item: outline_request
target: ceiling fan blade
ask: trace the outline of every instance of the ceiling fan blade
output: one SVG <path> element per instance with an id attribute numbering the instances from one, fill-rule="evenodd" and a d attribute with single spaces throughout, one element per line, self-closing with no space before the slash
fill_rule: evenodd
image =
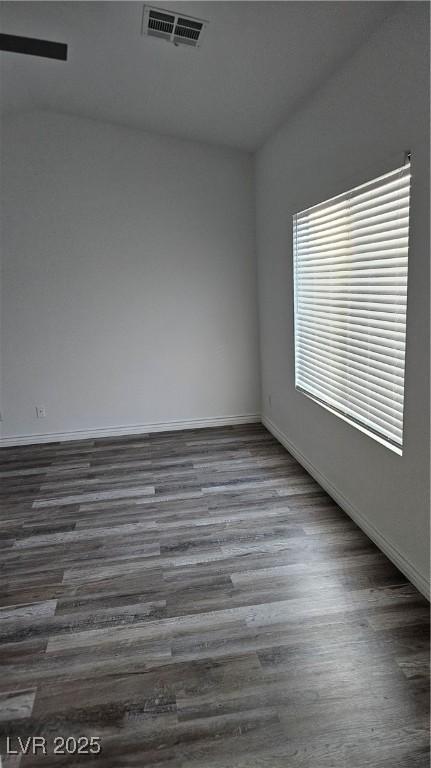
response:
<path id="1" fill-rule="evenodd" d="M 66 61 L 68 48 L 67 44 L 20 36 L 4 34 L 0 34 L 0 50 L 5 51 L 37 56 Z"/>

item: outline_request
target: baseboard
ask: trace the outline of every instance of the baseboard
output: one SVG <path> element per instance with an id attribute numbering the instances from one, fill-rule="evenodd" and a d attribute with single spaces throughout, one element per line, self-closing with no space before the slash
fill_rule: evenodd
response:
<path id="1" fill-rule="evenodd" d="M 426 598 L 430 600 L 430 585 L 428 581 L 404 555 L 400 552 L 398 548 L 383 535 L 326 477 L 297 449 L 280 429 L 267 416 L 262 416 L 262 423 L 284 447 L 288 450 L 319 484 L 353 520 Z"/>
<path id="2" fill-rule="evenodd" d="M 216 427 L 245 424 L 260 423 L 261 419 L 260 414 L 242 414 L 229 416 L 212 417 L 201 419 L 177 420 L 165 422 L 158 422 L 134 425 L 111 426 L 104 428 L 98 428 L 86 430 L 77 430 L 69 432 L 24 435 L 16 436 L 5 436 L 0 439 L 0 447 L 6 447 L 68 441 L 92 439 L 96 438 L 146 434 L 158 432 Z"/>

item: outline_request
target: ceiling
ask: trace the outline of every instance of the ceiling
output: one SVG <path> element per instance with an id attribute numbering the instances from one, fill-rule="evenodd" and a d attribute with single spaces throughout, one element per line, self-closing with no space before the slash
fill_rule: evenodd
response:
<path id="1" fill-rule="evenodd" d="M 141 35 L 142 2 L 6 2 L 1 4 L 2 32 L 9 34 L 39 37 L 69 44 L 69 58 L 64 62 L 12 53 L 1 53 L 2 107 L 7 112 L 41 108 L 119 123 L 161 133 L 251 150 L 255 150 L 303 101 L 347 59 L 399 4 L 390 2 L 195 2 L 172 2 L 165 0 L 151 4 L 206 19 L 209 23 L 200 49 L 176 47 L 170 43 Z"/>

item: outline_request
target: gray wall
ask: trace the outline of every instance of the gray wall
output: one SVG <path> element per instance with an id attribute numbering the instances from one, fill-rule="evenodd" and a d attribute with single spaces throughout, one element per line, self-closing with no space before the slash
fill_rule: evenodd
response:
<path id="1" fill-rule="evenodd" d="M 267 423 L 295 452 L 352 515 L 425 592 L 428 580 L 429 470 L 429 195 L 429 142 L 428 119 L 429 91 L 429 11 L 426 3 L 409 3 L 372 36 L 366 45 L 262 148 L 257 157 L 257 224 L 262 373 L 262 408 Z M 409 271 L 404 454 L 399 456 L 341 420 L 295 390 L 294 373 L 292 254 L 292 214 L 403 163 L 403 151 L 409 149 L 413 152 Z"/>
<path id="2" fill-rule="evenodd" d="M 122 427 L 216 418 L 222 419 L 259 412 L 258 338 L 254 236 L 253 164 L 250 154 L 157 136 L 88 120 L 42 112 L 6 119 L 3 126 L 4 260 L 3 305 L 3 389 L 4 437 Z M 46 419 L 36 419 L 35 405 L 46 406 Z"/>

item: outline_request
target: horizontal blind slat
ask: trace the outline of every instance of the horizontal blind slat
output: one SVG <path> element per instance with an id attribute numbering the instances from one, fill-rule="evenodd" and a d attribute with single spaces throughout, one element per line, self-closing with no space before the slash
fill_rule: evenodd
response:
<path id="1" fill-rule="evenodd" d="M 328 405 L 329 407 L 339 411 L 343 415 L 350 417 L 358 423 L 368 428 L 373 432 L 389 440 L 402 447 L 402 429 L 396 429 L 392 428 L 388 425 L 376 425 L 373 419 L 368 418 L 366 414 L 358 414 L 346 406 L 342 401 L 334 399 L 329 393 L 322 393 L 321 389 L 315 386 L 313 382 L 306 378 L 302 381 L 298 381 L 297 386 Z"/>
<path id="2" fill-rule="evenodd" d="M 304 372 L 317 381 L 325 381 L 325 386 L 337 393 L 343 393 L 346 404 L 350 407 L 366 411 L 369 415 L 374 414 L 375 418 L 380 420 L 383 424 L 387 422 L 396 427 L 400 426 L 402 419 L 402 412 L 401 408 L 391 408 L 388 404 L 378 403 L 369 395 L 364 394 L 360 389 L 356 387 L 353 395 L 348 381 L 344 380 L 326 369 L 317 369 L 306 363 L 304 366 Z"/>
<path id="3" fill-rule="evenodd" d="M 345 335 L 364 340 L 369 339 L 371 342 L 391 345 L 391 343 L 400 347 L 405 345 L 405 334 L 403 330 L 396 330 L 363 325 L 359 323 L 354 324 L 349 322 L 345 322 L 333 320 L 323 325 L 310 318 L 303 315 L 297 322 L 298 331 L 305 326 L 313 333 L 316 329 L 326 333 Z"/>
<path id="4" fill-rule="evenodd" d="M 314 376 L 303 371 L 302 378 L 303 381 L 312 381 L 316 391 L 320 392 L 320 396 L 327 394 L 335 401 L 338 401 L 339 406 L 346 412 L 358 418 L 362 416 L 375 426 L 380 426 L 389 430 L 395 435 L 397 431 L 401 431 L 402 423 L 402 419 L 398 419 L 394 420 L 382 415 L 380 416 L 375 413 L 364 404 L 361 407 L 360 403 L 345 397 L 342 389 L 332 386 L 330 382 L 322 376 Z"/>
<path id="5" fill-rule="evenodd" d="M 408 248 L 387 248 L 378 250 L 374 249 L 347 249 L 336 254 L 336 253 L 319 257 L 312 257 L 301 260 L 301 266 L 298 268 L 300 273 L 304 269 L 311 269 L 315 267 L 321 267 L 323 268 L 331 266 L 335 269 L 339 267 L 340 269 L 353 268 L 364 268 L 371 269 L 373 264 L 377 264 L 382 267 L 387 264 L 393 266 L 407 266 L 408 256 Z"/>
<path id="6" fill-rule="evenodd" d="M 342 299 L 343 298 L 333 299 L 327 298 L 320 296 L 314 298 L 310 298 L 306 296 L 300 296 L 298 302 L 299 306 L 303 305 L 304 307 L 316 305 L 322 307 L 332 307 L 341 312 L 344 310 L 355 310 L 359 312 L 365 313 L 369 311 L 388 315 L 393 314 L 397 315 L 405 314 L 405 301 L 399 304 L 388 301 L 385 305 L 383 302 L 376 302 Z"/>
<path id="7" fill-rule="evenodd" d="M 370 242 L 357 244 L 349 243 L 338 248 L 336 243 L 325 250 L 319 250 L 304 252 L 300 249 L 296 249 L 298 255 L 301 259 L 301 268 L 317 266 L 327 266 L 331 264 L 335 267 L 343 268 L 344 264 L 350 268 L 351 263 L 369 262 L 367 266 L 369 270 L 375 262 L 381 260 L 383 266 L 388 265 L 388 260 L 392 260 L 392 266 L 405 266 L 408 258 L 408 239 L 404 238 L 402 242 L 398 240 L 379 242 Z"/>
<path id="8" fill-rule="evenodd" d="M 360 222 L 356 225 L 347 227 L 344 222 L 321 234 L 315 232 L 309 235 L 298 233 L 297 238 L 297 243 L 298 247 L 305 248 L 314 244 L 343 240 L 346 236 L 346 232 L 348 229 L 350 239 L 354 239 L 354 237 L 380 233 L 388 236 L 396 232 L 408 230 L 408 216 L 398 216 L 393 218 L 388 222 Z"/>
<path id="9" fill-rule="evenodd" d="M 351 325 L 337 324 L 328 324 L 324 326 L 313 322 L 302 317 L 297 326 L 298 336 L 307 331 L 311 336 L 322 335 L 326 337 L 355 342 L 360 345 L 366 348 L 369 344 L 383 348 L 390 349 L 405 350 L 405 338 L 404 334 L 378 334 L 362 329 L 358 330 L 356 326 Z"/>
<path id="10" fill-rule="evenodd" d="M 404 340 L 382 338 L 356 333 L 347 328 L 342 331 L 338 329 L 323 328 L 319 326 L 311 325 L 301 321 L 298 330 L 298 338 L 310 339 L 319 338 L 325 341 L 325 339 L 344 342 L 349 346 L 363 350 L 372 349 L 370 350 L 378 351 L 391 357 L 403 358 L 405 349 L 405 344 Z"/>
<path id="11" fill-rule="evenodd" d="M 379 208 L 372 211 L 366 210 L 357 212 L 348 223 L 353 226 L 365 224 L 374 225 L 374 224 L 397 221 L 400 216 L 405 216 L 406 208 L 408 211 L 409 200 L 407 196 L 402 202 L 402 206 L 400 209 L 397 201 L 391 201 L 381 205 Z M 326 222 L 319 227 L 315 227 L 310 225 L 305 226 L 295 223 L 295 235 L 298 241 L 306 241 L 306 238 L 312 237 L 323 237 L 333 232 L 347 230 L 346 219 Z"/>
<path id="12" fill-rule="evenodd" d="M 379 377 L 389 379 L 393 377 L 403 378 L 403 365 L 400 364 L 399 359 L 389 355 L 383 355 L 370 351 L 365 355 L 363 351 L 347 344 L 340 343 L 333 341 L 307 339 L 306 344 L 302 344 L 300 336 L 297 340 L 297 351 L 300 352 L 302 347 L 305 349 L 304 354 L 306 354 L 306 349 L 310 348 L 320 352 L 322 359 L 326 359 L 332 355 L 353 363 L 366 361 L 368 366 L 379 372 Z"/>
<path id="13" fill-rule="evenodd" d="M 406 309 L 405 305 L 396 305 L 388 303 L 385 306 L 379 302 L 364 302 L 349 300 L 351 301 L 341 299 L 337 300 L 326 299 L 323 297 L 315 297 L 313 300 L 306 297 L 301 297 L 298 301 L 299 307 L 303 306 L 305 308 L 316 306 L 317 307 L 330 309 L 332 308 L 342 314 L 348 311 L 352 311 L 356 314 L 363 316 L 369 312 L 382 317 L 389 317 L 392 315 L 398 318 L 405 316 Z"/>
<path id="14" fill-rule="evenodd" d="M 309 265 L 297 270 L 296 279 L 298 288 L 317 283 L 338 285 L 343 284 L 353 285 L 382 283 L 389 281 L 407 286 L 407 264 L 403 262 L 391 262 L 383 260 L 374 267 L 371 266 L 372 262 L 365 264 L 360 268 L 352 268 L 349 262 L 336 264 L 318 264 L 314 266 Z"/>
<path id="15" fill-rule="evenodd" d="M 328 208 L 319 215 L 310 215 L 305 218 L 297 218 L 296 221 L 299 228 L 306 226 L 322 226 L 335 223 L 339 221 L 344 217 L 346 220 L 349 215 L 356 215 L 369 212 L 370 208 L 374 208 L 380 212 L 386 211 L 388 207 L 395 204 L 404 205 L 408 199 L 409 193 L 406 185 L 405 189 L 394 190 L 388 191 L 382 190 L 380 194 L 375 196 L 373 200 L 374 205 L 370 206 L 369 201 L 355 200 L 357 201 L 345 201 L 338 206 L 337 210 Z"/>
<path id="16" fill-rule="evenodd" d="M 383 380 L 366 369 L 361 369 L 357 364 L 352 366 L 346 361 L 332 357 L 327 364 L 322 357 L 314 355 L 312 351 L 307 350 L 307 359 L 310 365 L 315 366 L 318 370 L 322 365 L 326 365 L 350 381 L 357 383 L 367 389 L 372 388 L 374 393 L 386 400 L 392 401 L 403 402 L 403 378 L 398 380 L 400 383 L 395 383 L 395 378 L 391 382 Z"/>
<path id="17" fill-rule="evenodd" d="M 376 317 L 373 317 L 370 312 L 367 316 L 360 316 L 347 313 L 338 313 L 327 308 L 323 311 L 313 307 L 312 309 L 303 310 L 300 317 L 307 317 L 322 323 L 331 322 L 348 322 L 353 325 L 359 324 L 363 326 L 365 322 L 371 328 L 383 329 L 405 334 L 405 326 L 404 317 L 398 318 L 394 315 L 387 318 L 381 317 L 381 313 L 375 313 Z"/>
<path id="18" fill-rule="evenodd" d="M 347 395 L 347 391 L 340 387 L 336 386 L 326 377 L 322 374 L 313 374 L 304 370 L 302 374 L 303 380 L 309 380 L 313 381 L 315 388 L 320 389 L 323 394 L 326 392 L 335 400 L 336 398 L 346 411 L 357 417 L 361 415 L 371 420 L 375 424 L 386 427 L 392 431 L 400 430 L 402 425 L 402 417 L 393 418 L 370 406 L 360 400 L 355 391 L 355 396 Z"/>
<path id="19" fill-rule="evenodd" d="M 331 284 L 326 287 L 324 286 L 313 285 L 301 286 L 299 294 L 299 298 L 309 298 L 322 296 L 327 298 L 340 300 L 345 298 L 349 301 L 361 301 L 366 300 L 372 303 L 377 301 L 387 303 L 394 303 L 396 304 L 405 302 L 407 293 L 405 287 L 401 286 L 398 293 L 399 285 L 379 285 L 373 286 L 364 282 L 362 285 L 341 285 Z"/>
<path id="20" fill-rule="evenodd" d="M 391 379 L 390 381 L 375 377 L 373 381 L 369 375 L 361 376 L 355 366 L 350 366 L 348 361 L 337 361 L 334 357 L 323 358 L 318 355 L 307 354 L 302 357 L 300 349 L 297 354 L 301 357 L 304 368 L 307 366 L 315 369 L 316 373 L 325 372 L 326 374 L 340 379 L 340 386 L 347 387 L 352 387 L 353 383 L 358 390 L 363 390 L 363 396 L 369 395 L 373 404 L 375 396 L 392 411 L 397 412 L 402 408 L 403 399 L 402 390 L 402 384 L 403 378 L 399 379 L 400 384 L 393 384 Z M 375 388 L 371 396 L 369 393 L 371 382 Z"/>
<path id="21" fill-rule="evenodd" d="M 352 226 L 362 222 L 381 223 L 393 220 L 397 220 L 400 215 L 403 216 L 408 215 L 409 210 L 408 201 L 408 196 L 406 193 L 405 202 L 397 200 L 385 203 L 380 206 L 376 206 L 372 209 L 368 209 L 354 213 L 350 213 L 349 220 Z M 296 222 L 297 234 L 306 236 L 311 233 L 323 233 L 326 231 L 332 231 L 334 225 L 330 222 L 319 226 L 315 224 L 306 225 Z"/>
<path id="22" fill-rule="evenodd" d="M 317 275 L 307 277 L 299 276 L 298 281 L 302 290 L 316 290 L 323 291 L 327 290 L 336 291 L 348 291 L 351 293 L 355 291 L 363 292 L 376 293 L 380 290 L 390 289 L 395 292 L 405 293 L 407 291 L 406 280 L 406 275 L 389 275 L 365 275 L 365 277 L 350 277 L 344 276 L 328 278 Z"/>
<path id="23" fill-rule="evenodd" d="M 346 200 L 337 211 L 323 211 L 321 216 L 317 217 L 311 215 L 305 218 L 295 218 L 296 225 L 299 231 L 303 231 L 307 228 L 317 231 L 330 226 L 344 218 L 351 217 L 352 221 L 356 221 L 362 216 L 379 215 L 385 213 L 398 207 L 404 207 L 409 202 L 409 190 L 407 184 L 405 189 L 398 192 L 384 192 L 375 198 L 371 207 L 367 202 L 356 201 L 349 204 Z"/>
<path id="24" fill-rule="evenodd" d="M 377 381 L 383 393 L 385 392 L 389 395 L 393 392 L 399 394 L 403 392 L 404 378 L 402 372 L 398 377 L 394 376 L 389 376 L 386 371 L 375 370 L 374 374 L 370 374 L 370 367 L 363 365 L 356 360 L 349 360 L 341 355 L 331 355 L 331 362 L 335 368 L 341 368 L 345 371 L 350 371 L 352 376 L 365 381 L 374 386 Z M 324 358 L 318 354 L 314 354 L 314 350 L 308 350 L 307 355 L 311 362 L 315 362 L 319 366 Z M 297 350 L 298 358 L 301 352 Z M 299 375 L 302 369 L 298 367 Z"/>
<path id="25" fill-rule="evenodd" d="M 393 247 L 404 248 L 408 247 L 408 232 L 407 227 L 387 233 L 374 233 L 355 235 L 341 240 L 327 241 L 321 244 L 317 243 L 314 245 L 305 245 L 297 244 L 297 250 L 298 254 L 306 258 L 318 255 L 322 255 L 328 252 L 338 252 L 348 250 L 355 250 L 361 247 L 373 245 L 374 249 Z"/>
<path id="26" fill-rule="evenodd" d="M 301 224 L 305 222 L 316 224 L 321 223 L 326 220 L 338 217 L 345 212 L 355 213 L 359 210 L 371 209 L 387 201 L 393 201 L 401 199 L 409 194 L 410 176 L 407 176 L 397 181 L 392 182 L 376 188 L 370 191 L 355 195 L 348 193 L 337 203 L 327 205 L 316 211 L 317 205 L 314 211 L 310 209 L 302 213 L 296 214 L 296 220 Z"/>

